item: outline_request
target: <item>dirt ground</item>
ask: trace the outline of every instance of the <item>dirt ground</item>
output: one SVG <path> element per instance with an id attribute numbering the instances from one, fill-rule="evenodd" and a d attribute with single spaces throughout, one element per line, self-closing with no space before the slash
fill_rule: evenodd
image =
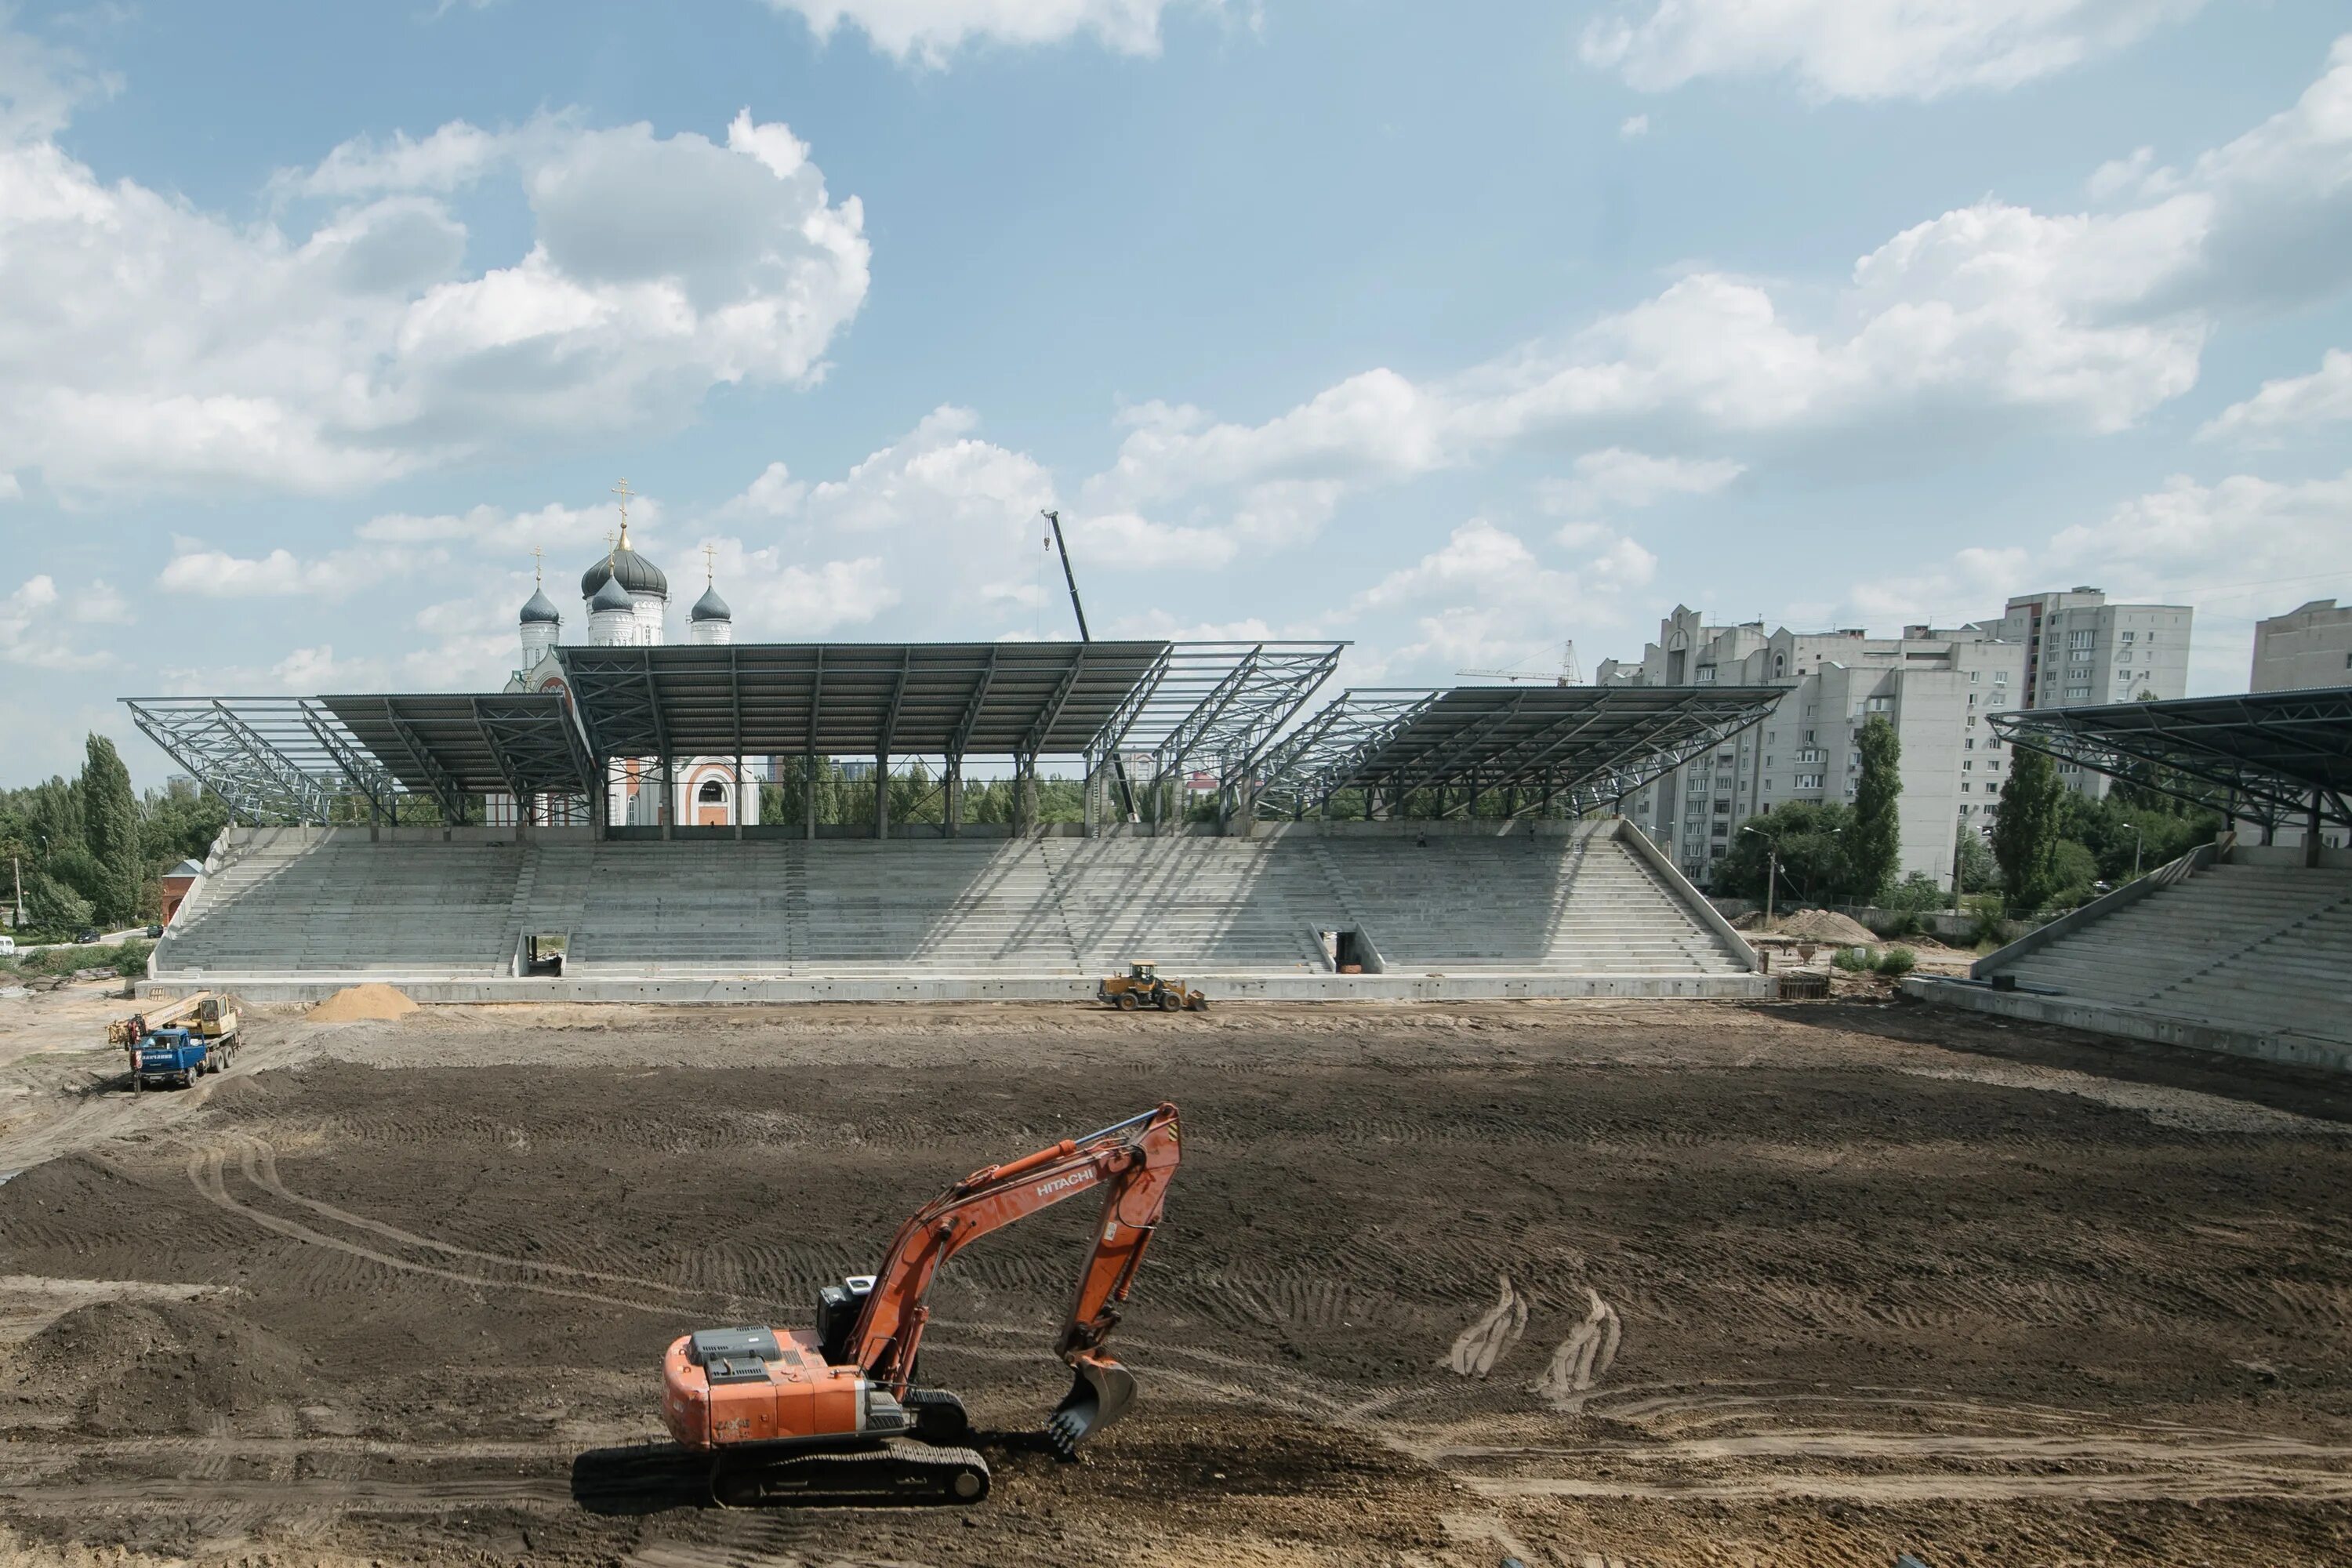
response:
<path id="1" fill-rule="evenodd" d="M 2352 1554 L 2352 1083 L 1927 1010 L 1864 991 L 1823 1003 L 1225 1007 L 1204 1016 L 1128 1016 L 1072 1008 L 430 1009 L 385 1024 L 258 1017 L 236 1068 L 192 1091 L 128 1095 L 100 1025 L 120 1007 L 90 990 L 0 1003 L 0 1562 L 394 1563 L 1242 1565 L 1888 1564 L 1903 1550 L 1936 1568 L 2105 1563 L 2339 1563 Z M 1066 1384 L 1051 1347 L 1092 1215 L 1077 1202 L 981 1243 L 941 1276 L 924 1371 L 972 1405 L 996 1490 L 976 1510 L 724 1512 L 614 1479 L 653 1441 L 660 1348 L 686 1329 L 749 1321 L 804 1325 L 820 1283 L 871 1266 L 897 1222 L 949 1179 L 1169 1099 L 1183 1108 L 1186 1161 L 1117 1344 L 1143 1388 L 1134 1413 L 1063 1466 L 1031 1440 Z"/>

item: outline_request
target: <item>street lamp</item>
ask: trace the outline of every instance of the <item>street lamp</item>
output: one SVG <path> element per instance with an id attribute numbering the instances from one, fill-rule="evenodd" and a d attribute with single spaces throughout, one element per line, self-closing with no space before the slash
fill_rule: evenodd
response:
<path id="1" fill-rule="evenodd" d="M 1777 837 L 1752 826 L 1743 825 L 1739 831 L 1757 834 L 1768 839 L 1768 893 L 1764 920 L 1764 929 L 1771 929 L 1777 886 Z M 1821 830 L 1830 835 L 1842 834 L 1843 828 L 1829 828 Z"/>
<path id="2" fill-rule="evenodd" d="M 2126 822 L 2123 826 L 2135 834 L 2135 857 L 2133 880 L 2139 879 L 2144 841 L 2144 832 L 2138 825 Z"/>

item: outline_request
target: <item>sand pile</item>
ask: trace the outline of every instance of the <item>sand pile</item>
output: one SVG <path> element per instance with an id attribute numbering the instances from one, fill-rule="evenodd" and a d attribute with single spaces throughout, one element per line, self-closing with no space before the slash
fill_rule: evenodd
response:
<path id="1" fill-rule="evenodd" d="M 345 988 L 310 1009 L 304 1016 L 310 1021 L 328 1022 L 373 1021 L 394 1019 L 417 1010 L 417 1005 L 397 988 L 379 983 L 370 983 Z"/>
<path id="2" fill-rule="evenodd" d="M 1841 946 L 1876 944 L 1880 939 L 1867 928 L 1847 917 L 1831 910 L 1809 910 L 1781 919 L 1775 927 L 1775 933 L 1783 937 Z"/>

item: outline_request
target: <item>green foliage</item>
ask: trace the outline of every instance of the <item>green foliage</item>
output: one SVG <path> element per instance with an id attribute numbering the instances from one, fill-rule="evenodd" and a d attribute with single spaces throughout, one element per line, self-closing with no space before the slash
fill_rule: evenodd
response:
<path id="1" fill-rule="evenodd" d="M 1834 967 L 1847 973 L 1869 973 L 1874 967 L 1874 961 L 1869 949 L 1859 947 L 1842 947 L 1833 953 L 1832 963 Z"/>
<path id="2" fill-rule="evenodd" d="M 1974 923 L 1969 939 L 1972 945 L 1998 944 L 2000 940 L 2000 925 L 2005 914 L 2004 899 L 1997 892 L 1984 892 L 1967 900 L 1967 910 Z"/>
<path id="3" fill-rule="evenodd" d="M 1714 890 L 1723 895 L 1760 900 L 1766 897 L 1769 876 L 1769 851 L 1777 848 L 1780 863 L 1777 900 L 1781 905 L 1828 900 L 1843 887 L 1848 869 L 1839 840 L 1851 825 L 1852 812 L 1843 805 L 1791 802 L 1771 813 L 1750 817 L 1733 837 L 1731 848 L 1717 867 Z"/>
<path id="4" fill-rule="evenodd" d="M 87 738 L 85 764 L 78 786 L 81 796 L 85 844 L 93 865 L 89 879 L 80 886 L 101 923 L 118 926 L 134 917 L 145 878 L 139 805 L 127 771 L 110 740 L 93 733 Z"/>
<path id="5" fill-rule="evenodd" d="M 1874 903 L 1894 879 L 1900 858 L 1900 827 L 1896 805 L 1902 790 L 1899 737 L 1884 715 L 1871 715 L 1859 731 L 1856 743 L 1861 763 L 1851 825 L 1842 837 L 1846 865 L 1845 887 L 1858 902 Z"/>
<path id="6" fill-rule="evenodd" d="M 1891 888 L 1884 891 L 1876 901 L 1878 908 L 1916 913 L 1945 908 L 1948 902 L 1948 894 L 1926 874 L 1915 871 Z"/>
<path id="7" fill-rule="evenodd" d="M 1899 945 L 1885 949 L 1878 957 L 1875 967 L 1878 973 L 1890 978 L 1898 978 L 1912 972 L 1916 966 L 1916 953 L 1912 950 Z"/>
<path id="8" fill-rule="evenodd" d="M 1964 894 L 1982 893 L 1996 890 L 2000 884 L 2000 867 L 1981 833 L 1965 826 L 1960 831 L 1958 854 L 1960 890 Z"/>
<path id="9" fill-rule="evenodd" d="M 2095 894 L 2099 871 L 2098 863 L 2088 848 L 2073 839 L 2061 838 L 2053 847 L 2051 861 L 2049 889 L 2042 907 L 2047 909 L 2070 909 L 2089 900 Z"/>
<path id="10" fill-rule="evenodd" d="M 2095 859 L 2098 878 L 2118 884 L 2133 877 L 2136 858 L 2139 871 L 2151 870 L 2210 840 L 2223 828 L 2223 818 L 2219 813 L 2186 805 L 2159 795 L 2152 796 L 2118 785 L 2105 800 L 2070 793 L 2061 816 L 2061 837 L 2081 843 Z"/>
<path id="11" fill-rule="evenodd" d="M 35 933 L 68 940 L 90 924 L 95 915 L 91 902 L 58 879 L 41 869 L 28 870 L 25 881 L 25 904 L 27 930 Z"/>
<path id="12" fill-rule="evenodd" d="M 2027 915 L 2044 908 L 2056 887 L 2053 865 L 2066 790 L 2048 755 L 2027 747 L 2014 748 L 2010 778 L 2003 790 L 1992 843 L 2011 913 Z"/>

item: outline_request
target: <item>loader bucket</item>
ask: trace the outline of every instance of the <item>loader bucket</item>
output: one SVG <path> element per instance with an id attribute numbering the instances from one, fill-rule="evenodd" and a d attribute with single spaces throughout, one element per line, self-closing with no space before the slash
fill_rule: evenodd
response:
<path id="1" fill-rule="evenodd" d="M 1047 1426 L 1047 1436 L 1057 1455 L 1066 1459 L 1074 1458 L 1076 1445 L 1093 1432 L 1119 1419 L 1134 1400 L 1137 1385 L 1133 1375 L 1115 1360 L 1087 1358 L 1074 1363 L 1074 1384 Z"/>

